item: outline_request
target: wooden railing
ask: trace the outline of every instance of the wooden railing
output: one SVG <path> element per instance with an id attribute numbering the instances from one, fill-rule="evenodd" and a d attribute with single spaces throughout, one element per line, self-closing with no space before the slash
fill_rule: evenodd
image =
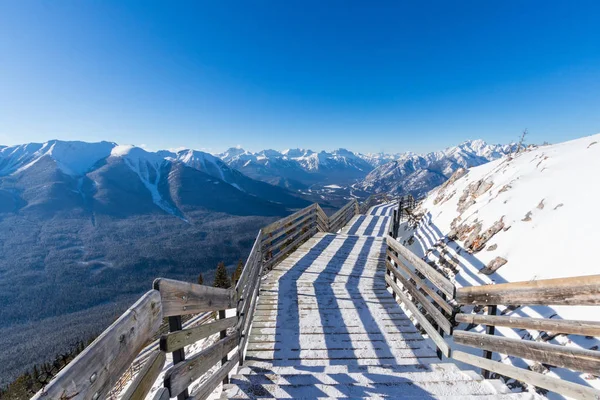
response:
<path id="1" fill-rule="evenodd" d="M 387 235 L 387 259 L 386 264 L 387 268 L 386 281 L 393 291 L 394 297 L 398 296 L 400 301 L 407 307 L 416 320 L 427 333 L 437 346 L 439 356 L 450 357 L 450 347 L 443 338 L 444 333 L 451 335 L 453 327 L 451 322 L 455 309 L 446 299 L 453 299 L 455 292 L 455 287 L 447 278 L 391 237 Z M 406 294 L 401 288 L 406 288 Z"/>
<path id="2" fill-rule="evenodd" d="M 373 206 L 385 202 L 389 202 L 393 200 L 388 194 L 384 193 L 380 193 L 378 194 L 374 194 L 368 197 L 365 202 L 361 203 L 359 207 L 358 213 L 364 214 Z"/>
<path id="3" fill-rule="evenodd" d="M 124 387 L 127 380 L 133 379 L 121 397 L 125 400 L 145 398 L 163 370 L 166 360 L 166 353 L 172 353 L 173 365 L 166 372 L 163 387 L 154 394 L 153 400 L 164 400 L 175 397 L 179 399 L 206 399 L 222 381 L 226 381 L 230 371 L 244 360 L 244 353 L 260 287 L 261 275 L 281 262 L 289 254 L 318 232 L 336 232 L 362 209 L 367 209 L 386 197 L 380 195 L 369 198 L 362 206 L 354 199 L 329 218 L 317 203 L 260 229 L 240 276 L 233 288 L 224 289 L 161 278 L 154 280 L 153 289 L 145 294 L 68 365 L 46 386 L 35 395 L 32 399 L 105 399 L 109 393 Z M 181 316 L 218 311 L 219 319 L 213 322 L 184 328 Z M 220 334 L 218 341 L 186 359 L 185 347 L 216 334 Z M 158 333 L 164 318 L 168 318 L 169 331 L 160 337 L 158 348 L 148 351 L 148 345 Z M 188 391 L 189 385 L 220 365 L 191 395 Z M 149 354 L 132 369 L 133 362 L 139 360 L 141 351 Z M 235 309 L 236 315 L 227 317 L 225 310 Z M 232 357 L 227 357 L 237 349 Z"/>
<path id="4" fill-rule="evenodd" d="M 388 235 L 386 239 L 388 245 L 386 282 L 438 348 L 438 354 L 481 368 L 485 377 L 489 377 L 489 371 L 505 376 L 566 396 L 579 399 L 600 399 L 600 391 L 590 387 L 547 376 L 540 373 L 491 360 L 494 352 L 594 375 L 600 374 L 600 351 L 556 345 L 534 341 L 494 336 L 496 326 L 596 337 L 600 337 L 600 322 L 500 316 L 494 315 L 498 306 L 554 305 L 593 306 L 600 305 L 600 275 L 456 288 L 448 279 Z M 454 343 L 483 350 L 483 358 L 454 349 L 444 339 L 444 334 L 452 335 Z M 454 329 L 459 323 L 481 324 L 487 328 L 483 334 Z M 469 305 L 486 306 L 489 315 L 464 314 L 460 312 L 462 307 Z"/>

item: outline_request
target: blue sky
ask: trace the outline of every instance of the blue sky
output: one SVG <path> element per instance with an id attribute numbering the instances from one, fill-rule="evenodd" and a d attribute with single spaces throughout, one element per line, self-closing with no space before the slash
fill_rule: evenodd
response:
<path id="1" fill-rule="evenodd" d="M 186 147 L 219 151 L 238 144 L 248 149 L 307 147 L 317 150 L 343 147 L 362 152 L 432 151 L 469 139 L 482 138 L 493 143 L 515 141 L 525 127 L 529 129 L 531 142 L 556 142 L 600 132 L 600 1 L 391 1 L 387 2 L 329 1 L 65 1 L 0 0 L 0 145 L 59 139 L 145 144 L 152 149 Z"/>

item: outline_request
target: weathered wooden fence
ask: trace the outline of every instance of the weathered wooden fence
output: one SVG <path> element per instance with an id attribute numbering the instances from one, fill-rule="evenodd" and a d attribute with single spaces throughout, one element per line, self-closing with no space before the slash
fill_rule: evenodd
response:
<path id="1" fill-rule="evenodd" d="M 370 196 L 361 206 L 354 198 L 329 218 L 317 203 L 260 229 L 240 277 L 233 288 L 224 289 L 161 278 L 155 280 L 153 287 L 55 377 L 50 383 L 35 395 L 33 399 L 103 399 L 127 387 L 121 399 L 145 399 L 164 368 L 167 353 L 172 353 L 173 365 L 165 374 L 164 385 L 154 396 L 154 400 L 162 400 L 176 397 L 180 399 L 205 399 L 221 382 L 226 380 L 230 371 L 244 360 L 244 352 L 260 287 L 260 277 L 317 232 L 336 232 L 360 211 L 386 199 L 384 195 Z M 207 312 L 219 312 L 219 319 L 213 322 L 183 328 L 182 316 Z M 220 332 L 219 341 L 186 359 L 184 347 Z M 148 347 L 163 323 L 163 318 L 168 318 L 169 331 L 160 337 L 158 348 Z M 188 386 L 219 366 L 193 393 L 189 393 Z M 225 310 L 236 309 L 236 315 L 226 318 Z M 237 349 L 232 357 L 227 357 Z M 139 357 L 144 350 L 144 358 Z"/>
<path id="2" fill-rule="evenodd" d="M 594 337 L 600 337 L 600 322 L 538 318 L 495 316 L 496 306 L 556 305 L 593 306 L 600 305 L 600 275 L 586 276 L 457 288 L 445 277 L 389 235 L 386 239 L 388 245 L 386 282 L 437 346 L 439 354 L 481 368 L 485 377 L 489 377 L 489 371 L 505 376 L 566 396 L 579 399 L 600 399 L 600 391 L 586 386 L 547 376 L 540 373 L 491 360 L 494 352 L 595 375 L 600 375 L 600 351 L 556 345 L 534 341 L 494 336 L 494 327 L 498 326 Z M 483 358 L 453 349 L 444 339 L 444 334 L 451 335 L 455 343 L 483 350 Z M 459 323 L 480 324 L 486 326 L 486 333 L 476 333 L 454 329 Z M 475 305 L 488 307 L 488 315 L 466 314 L 461 312 L 461 306 Z"/>

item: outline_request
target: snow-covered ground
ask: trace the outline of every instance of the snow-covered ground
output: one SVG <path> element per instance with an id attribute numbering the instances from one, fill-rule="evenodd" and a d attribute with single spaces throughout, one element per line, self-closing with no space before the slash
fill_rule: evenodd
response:
<path id="1" fill-rule="evenodd" d="M 478 285 L 599 274 L 600 270 L 593 251 L 600 235 L 600 212 L 597 207 L 600 194 L 600 134 L 568 142 L 531 149 L 511 157 L 507 157 L 467 170 L 460 170 L 445 184 L 430 193 L 414 212 L 423 216 L 416 227 L 405 223 L 400 227 L 399 241 L 429 262 L 433 262 L 459 286 Z M 499 306 L 499 311 L 507 315 L 600 321 L 600 307 L 536 306 L 509 310 Z M 550 336 L 544 332 L 497 328 L 496 335 L 599 350 L 600 340 L 573 335 Z M 501 361 L 523 367 L 531 366 L 534 370 L 574 382 L 600 388 L 600 378 L 589 374 L 579 373 L 504 356 Z M 481 352 L 475 349 L 461 348 L 471 352 Z M 473 331 L 484 331 L 480 325 Z M 560 398 L 556 395 L 547 394 L 551 398 Z"/>

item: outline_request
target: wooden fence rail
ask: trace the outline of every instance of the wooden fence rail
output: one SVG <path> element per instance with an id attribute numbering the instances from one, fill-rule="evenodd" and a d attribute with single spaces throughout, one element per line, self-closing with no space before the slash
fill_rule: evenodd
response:
<path id="1" fill-rule="evenodd" d="M 600 375 L 600 351 L 557 345 L 529 340 L 515 339 L 494 335 L 494 326 L 559 333 L 583 335 L 596 337 L 600 336 L 600 322 L 586 321 L 470 314 L 459 313 L 461 306 L 474 305 L 489 307 L 503 306 L 552 305 L 591 306 L 600 305 L 600 275 L 575 277 L 457 288 L 445 277 L 390 236 L 386 238 L 388 246 L 386 266 L 388 273 L 385 278 L 392 291 L 405 306 L 438 348 L 439 354 L 482 368 L 484 376 L 488 377 L 490 371 L 528 383 L 563 395 L 580 399 L 600 399 L 600 391 L 586 386 L 549 377 L 542 374 L 491 360 L 493 352 L 595 375 Z M 484 352 L 484 357 L 479 357 L 459 351 L 454 351 L 443 337 L 443 333 L 452 335 L 454 343 L 479 349 Z M 457 323 L 480 324 L 486 326 L 485 333 L 475 333 L 455 329 Z"/>

